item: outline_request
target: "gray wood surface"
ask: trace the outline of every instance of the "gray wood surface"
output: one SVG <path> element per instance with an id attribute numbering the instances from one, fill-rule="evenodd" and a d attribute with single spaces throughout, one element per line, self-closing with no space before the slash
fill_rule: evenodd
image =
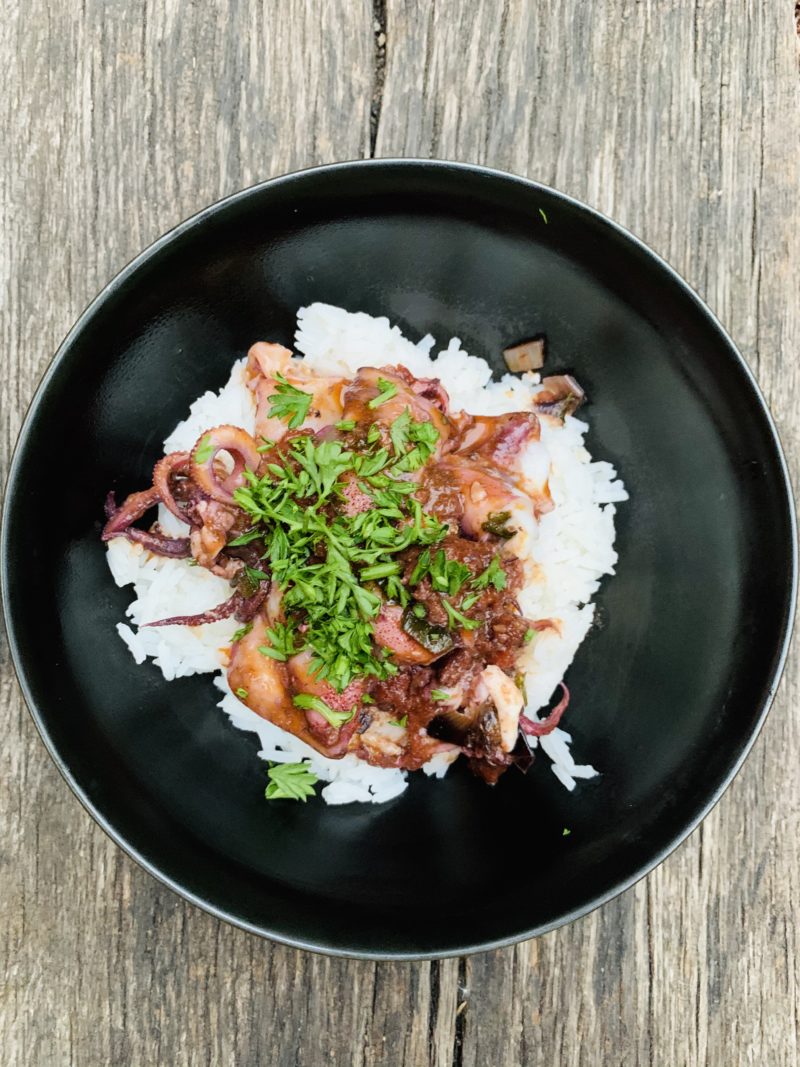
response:
<path id="1" fill-rule="evenodd" d="M 9 0 L 0 19 L 0 255 L 1 431 L 3 474 L 27 403 L 59 340 L 97 289 L 147 242 L 198 207 L 259 179 L 312 163 L 370 155 L 439 156 L 491 164 L 544 180 L 595 205 L 637 232 L 693 283 L 737 339 L 772 404 L 795 475 L 800 461 L 800 107 L 792 0 L 610 0 L 592 5 L 569 0 L 236 0 L 225 3 L 111 0 Z M 3 643 L 0 892 L 0 1056 L 8 1065 L 115 1064 L 426 1065 L 789 1065 L 798 1063 L 800 754 L 798 660 L 793 656 L 770 719 L 745 768 L 717 808 L 681 849 L 635 889 L 576 924 L 519 947 L 462 960 L 417 965 L 332 961 L 261 942 L 181 902 L 131 863 L 89 820 L 51 766 L 22 704 Z"/>

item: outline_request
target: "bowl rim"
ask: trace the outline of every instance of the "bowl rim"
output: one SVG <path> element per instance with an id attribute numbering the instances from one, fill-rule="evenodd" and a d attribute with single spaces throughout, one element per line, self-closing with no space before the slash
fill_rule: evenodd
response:
<path id="1" fill-rule="evenodd" d="M 620 895 L 654 870 L 691 835 L 718 802 L 739 772 L 760 733 L 772 705 L 785 668 L 791 642 L 798 596 L 798 534 L 795 502 L 788 465 L 774 419 L 750 367 L 711 308 L 673 267 L 634 233 L 586 203 L 541 182 L 492 167 L 443 159 L 389 157 L 340 161 L 308 167 L 274 176 L 222 197 L 171 227 L 124 265 L 93 297 L 60 343 L 36 387 L 21 424 L 7 473 L 0 525 L 0 596 L 12 663 L 27 708 L 46 749 L 65 782 L 88 813 L 113 842 L 150 875 L 185 900 L 218 919 L 279 944 L 332 957 L 379 961 L 420 961 L 453 958 L 511 946 L 559 928 L 585 916 Z M 791 563 L 789 598 L 783 622 L 778 655 L 754 725 L 742 742 L 734 762 L 702 806 L 655 855 L 614 886 L 557 919 L 494 940 L 464 944 L 448 950 L 375 951 L 331 945 L 278 932 L 246 920 L 181 885 L 128 840 L 98 808 L 75 777 L 50 736 L 29 684 L 7 594 L 9 566 L 8 518 L 16 496 L 22 460 L 37 413 L 52 378 L 81 333 L 94 316 L 137 271 L 177 239 L 203 225 L 209 219 L 233 205 L 313 174 L 345 175 L 355 170 L 376 170 L 389 168 L 463 172 L 537 191 L 588 216 L 627 241 L 643 254 L 675 285 L 718 334 L 741 372 L 768 429 L 782 483 L 788 515 Z"/>

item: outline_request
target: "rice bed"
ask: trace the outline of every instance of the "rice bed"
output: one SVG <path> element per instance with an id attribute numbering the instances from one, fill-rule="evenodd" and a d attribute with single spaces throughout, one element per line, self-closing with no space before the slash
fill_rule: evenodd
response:
<path id="1" fill-rule="evenodd" d="M 555 508 L 535 523 L 529 514 L 514 514 L 520 532 L 514 547 L 523 562 L 526 582 L 517 599 L 525 617 L 558 621 L 558 628 L 542 631 L 524 650 L 519 665 L 525 676 L 526 714 L 535 719 L 565 675 L 594 618 L 592 600 L 603 576 L 615 573 L 614 506 L 628 496 L 611 463 L 593 461 L 583 442 L 588 424 L 570 415 L 562 423 L 543 417 L 541 439 L 549 456 L 549 485 Z M 107 559 L 117 586 L 133 585 L 135 597 L 125 612 L 131 622 L 116 627 L 138 664 L 150 657 L 167 680 L 199 673 L 211 673 L 221 694 L 219 705 L 235 727 L 258 734 L 263 759 L 279 763 L 305 760 L 325 785 L 321 792 L 326 803 L 387 802 L 407 788 L 406 771 L 373 767 L 351 754 L 339 760 L 330 760 L 245 707 L 228 688 L 225 670 L 231 639 L 238 625 L 233 619 L 193 627 L 181 626 L 141 629 L 142 624 L 172 615 L 200 613 L 230 596 L 229 582 L 185 561 L 158 557 L 121 537 L 109 542 Z M 449 394 L 452 409 L 488 416 L 529 409 L 540 380 L 534 373 L 492 381 L 489 363 L 464 351 L 456 337 L 438 352 L 430 334 L 414 344 L 386 319 L 316 303 L 299 311 L 295 346 L 310 367 L 321 374 L 353 376 L 361 366 L 402 364 L 418 377 L 438 377 Z M 164 451 L 190 450 L 205 429 L 231 423 L 255 433 L 255 402 L 245 382 L 245 359 L 235 362 L 229 380 L 219 393 L 207 392 L 192 403 L 189 414 L 164 441 Z M 598 774 L 592 766 L 576 764 L 571 753 L 571 734 L 559 728 L 538 742 L 558 780 L 571 791 L 578 780 Z M 162 506 L 158 518 L 165 532 L 179 534 L 189 529 Z M 453 758 L 445 755 L 436 757 L 423 767 L 424 774 L 442 778 Z M 541 464 L 541 449 L 520 461 Z M 567 714 L 580 714 L 580 694 Z"/>

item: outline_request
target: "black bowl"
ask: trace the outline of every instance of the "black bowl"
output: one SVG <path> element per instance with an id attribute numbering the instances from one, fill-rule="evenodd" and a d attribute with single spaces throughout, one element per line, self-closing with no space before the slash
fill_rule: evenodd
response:
<path id="1" fill-rule="evenodd" d="M 716 801 L 743 760 L 765 716 L 784 661 L 795 593 L 795 530 L 790 485 L 774 427 L 748 368 L 710 312 L 672 270 L 631 235 L 588 208 L 538 184 L 483 169 L 434 162 L 382 161 L 331 166 L 280 178 L 228 198 L 182 224 L 136 259 L 94 301 L 62 345 L 30 408 L 11 470 L 4 516 L 2 558 L 6 619 L 19 678 L 37 727 L 66 781 L 103 828 L 145 868 L 191 901 L 249 930 L 301 947 L 354 956 L 419 958 L 459 954 L 524 939 L 573 919 L 624 890 L 674 849 Z M 492 790 L 458 766 L 442 783 L 415 776 L 406 794 L 382 807 L 267 803 L 257 739 L 228 725 L 207 677 L 165 683 L 153 665 L 137 666 L 115 632 L 131 593 L 113 586 L 99 538 L 103 497 L 111 486 L 122 494 L 147 483 L 163 439 L 195 396 L 226 381 L 231 363 L 257 338 L 292 344 L 296 308 L 316 300 L 388 316 L 410 335 L 454 336 L 502 370 L 503 345 L 542 331 L 549 339 L 549 370 L 573 370 L 589 394 L 590 448 L 619 467 L 632 496 L 618 513 L 619 568 L 598 596 L 598 619 L 568 675 L 574 699 L 567 718 L 577 754 L 603 771 L 568 794 L 540 759 L 526 777 L 510 771 Z M 54 462 L 67 456 L 68 478 Z"/>

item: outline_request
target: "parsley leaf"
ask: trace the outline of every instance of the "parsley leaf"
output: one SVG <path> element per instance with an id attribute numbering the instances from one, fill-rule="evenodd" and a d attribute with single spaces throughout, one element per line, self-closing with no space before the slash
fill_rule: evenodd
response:
<path id="1" fill-rule="evenodd" d="M 409 437 L 409 430 L 411 423 L 411 415 L 410 410 L 407 406 L 401 415 L 394 419 L 390 428 L 390 437 L 394 451 L 396 456 L 400 457 L 404 454 Z"/>
<path id="2" fill-rule="evenodd" d="M 305 803 L 308 797 L 315 795 L 314 787 L 319 778 L 312 772 L 306 762 L 271 765 L 268 771 L 269 783 L 266 788 L 265 793 L 266 800 L 281 799 L 301 800 Z"/>
<path id="3" fill-rule="evenodd" d="M 246 565 L 244 569 L 248 579 L 255 584 L 261 581 L 270 581 L 270 575 L 263 571 Z"/>
<path id="4" fill-rule="evenodd" d="M 397 395 L 398 390 L 397 385 L 383 378 L 378 377 L 377 384 L 380 391 L 377 396 L 370 400 L 367 405 L 370 409 L 374 409 L 380 406 Z"/>
<path id="5" fill-rule="evenodd" d="M 301 692 L 293 697 L 293 703 L 296 707 L 306 710 L 313 710 L 322 715 L 331 726 L 338 728 L 351 720 L 355 713 L 355 707 L 347 712 L 337 711 L 333 709 L 319 697 Z"/>
<path id="6" fill-rule="evenodd" d="M 464 584 L 471 576 L 471 571 L 463 564 L 457 561 L 451 561 L 447 560 L 444 550 L 440 549 L 436 554 L 431 563 L 429 569 L 432 588 L 437 591 L 452 596 L 456 596 Z"/>
<path id="7" fill-rule="evenodd" d="M 452 694 L 444 690 L 438 689 L 432 689 L 430 695 L 434 701 L 446 701 L 450 699 Z"/>
<path id="8" fill-rule="evenodd" d="M 477 589 L 485 589 L 491 584 L 496 590 L 500 591 L 507 587 L 507 577 L 505 572 L 500 563 L 499 556 L 495 555 L 487 568 L 476 578 L 472 584 Z"/>
<path id="9" fill-rule="evenodd" d="M 372 624 L 386 598 L 405 606 L 410 598 L 396 555 L 411 547 L 427 548 L 444 537 L 448 527 L 423 511 L 419 502 L 411 497 L 416 485 L 390 477 L 385 469 L 392 459 L 386 447 L 354 455 L 338 441 L 321 441 L 305 435 L 276 450 L 275 459 L 260 476 L 245 470 L 245 484 L 235 490 L 235 502 L 250 517 L 264 544 L 265 566 L 282 592 L 282 604 L 292 644 L 286 645 L 282 630 L 268 636 L 261 653 L 283 661 L 304 646 L 312 651 L 312 671 L 341 692 L 354 678 L 370 676 L 385 680 L 398 672 L 389 652 L 375 647 Z M 345 514 L 341 506 L 346 483 L 351 480 L 374 501 L 375 506 L 356 515 Z M 251 567 L 253 585 L 266 574 Z"/>
<path id="10" fill-rule="evenodd" d="M 262 532 L 257 529 L 253 529 L 227 543 L 227 547 L 236 547 L 248 544 L 262 536 Z"/>
<path id="11" fill-rule="evenodd" d="M 259 652 L 282 662 L 300 651 L 301 647 L 296 647 L 294 642 L 295 634 L 293 625 L 279 622 L 271 628 L 265 629 L 265 635 L 269 642 L 269 646 L 259 646 Z"/>
<path id="12" fill-rule="evenodd" d="M 469 631 L 476 629 L 481 625 L 481 621 L 470 619 L 465 616 L 446 600 L 442 602 L 448 617 L 448 624 L 451 629 L 455 628 L 462 629 Z"/>
<path id="13" fill-rule="evenodd" d="M 401 425 L 401 434 L 414 446 L 393 466 L 393 471 L 400 473 L 410 473 L 420 468 L 428 461 L 434 450 L 439 437 L 439 433 L 433 424 L 413 421 L 409 420 L 407 427 Z M 394 428 L 402 416 L 397 419 L 390 432 L 390 437 Z"/>
<path id="14" fill-rule="evenodd" d="M 407 727 L 408 718 L 407 714 L 402 716 L 402 718 L 398 720 L 389 720 L 387 724 L 398 727 L 403 728 Z"/>
<path id="15" fill-rule="evenodd" d="M 200 443 L 195 450 L 193 456 L 194 461 L 200 464 L 206 463 L 211 458 L 215 451 L 215 447 L 212 442 L 211 434 L 206 434 L 202 439 Z"/>
<path id="16" fill-rule="evenodd" d="M 253 627 L 253 623 L 249 622 L 236 630 L 232 636 L 231 641 L 232 644 L 238 642 L 248 634 L 249 634 Z"/>
<path id="17" fill-rule="evenodd" d="M 276 392 L 267 398 L 270 402 L 269 417 L 275 417 L 288 422 L 288 429 L 296 429 L 302 425 L 306 418 L 313 398 L 311 394 L 303 392 L 290 384 L 284 376 L 276 371 Z"/>
<path id="18" fill-rule="evenodd" d="M 236 696 L 243 700 L 247 699 L 248 695 L 248 691 L 243 687 L 238 687 L 235 691 Z"/>

